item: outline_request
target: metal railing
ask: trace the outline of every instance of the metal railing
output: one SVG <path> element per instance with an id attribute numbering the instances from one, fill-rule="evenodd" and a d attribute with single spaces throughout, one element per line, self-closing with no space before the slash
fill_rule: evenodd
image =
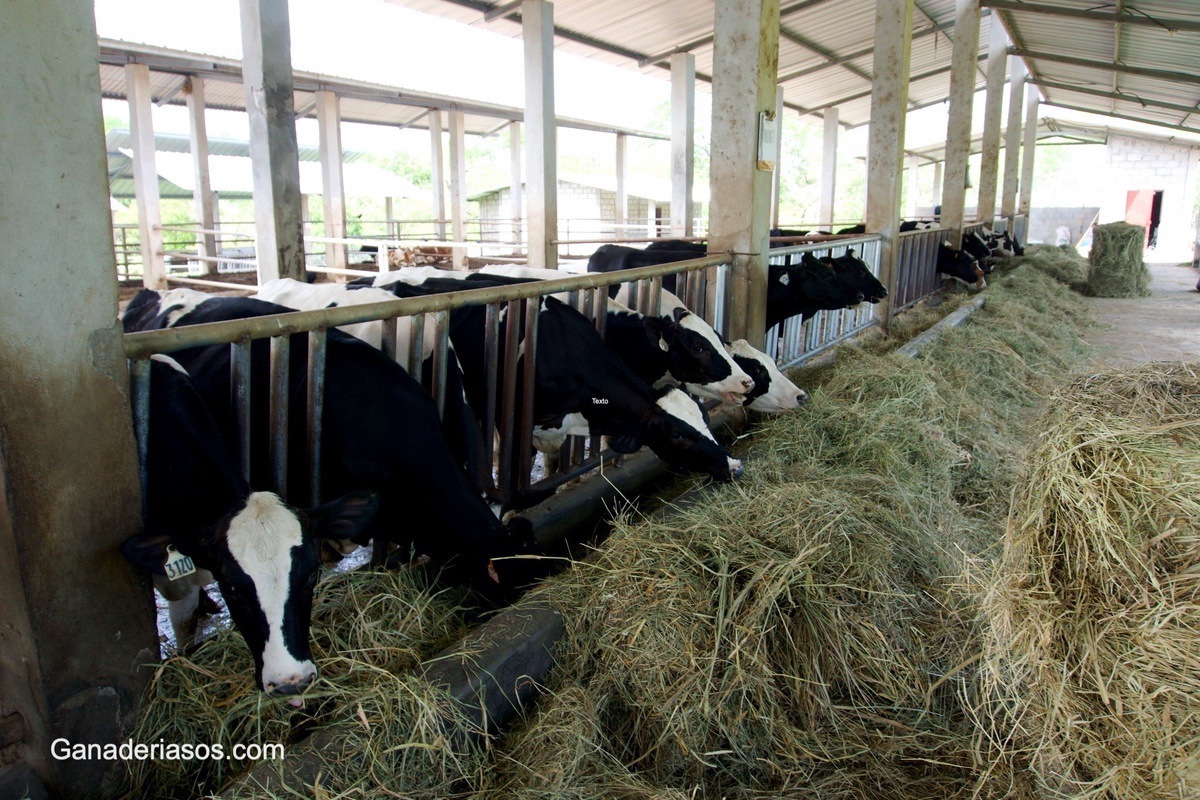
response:
<path id="1" fill-rule="evenodd" d="M 897 235 L 896 250 L 896 275 L 895 292 L 892 298 L 892 308 L 897 311 L 905 309 L 939 290 L 940 284 L 936 271 L 939 246 L 946 234 L 940 227 L 930 229 L 904 232 Z"/>
<path id="2" fill-rule="evenodd" d="M 442 294 L 125 334 L 123 342 L 130 369 L 136 436 L 144 470 L 149 428 L 150 356 L 199 346 L 230 345 L 232 398 L 242 472 L 250 478 L 250 396 L 265 390 L 270 398 L 270 459 L 275 491 L 287 494 L 288 417 L 303 413 L 307 421 L 308 483 L 313 504 L 319 501 L 320 455 L 327 328 L 373 321 L 383 321 L 383 351 L 420 380 L 426 315 L 435 314 L 432 378 L 427 388 L 444 411 L 450 311 L 467 306 L 486 306 L 485 340 L 487 384 L 486 412 L 481 422 L 487 462 L 495 455 L 499 470 L 476 476 L 493 497 L 503 503 L 521 491 L 555 487 L 600 465 L 599 436 L 584 444 L 577 439 L 564 445 L 560 469 L 553 475 L 535 474 L 533 448 L 533 383 L 538 346 L 536 334 L 538 301 L 547 294 L 568 293 L 569 302 L 591 318 L 602 335 L 611 284 L 636 282 L 637 295 L 647 308 L 656 303 L 663 275 L 680 274 L 680 296 L 710 320 L 717 309 L 704 309 L 709 282 L 724 283 L 728 256 L 722 255 L 613 273 L 592 273 L 533 283 L 465 290 Z M 288 354 L 292 336 L 307 334 L 307 408 L 288 408 Z M 271 365 L 268 387 L 251 386 L 251 342 L 270 339 Z M 501 311 L 511 320 L 525 319 L 524 343 L 515 325 L 508 325 L 502 341 L 500 333 Z M 400 324 L 409 324 L 409 352 L 397 351 L 397 331 Z"/>
<path id="3" fill-rule="evenodd" d="M 800 316 L 792 317 L 767 331 L 765 351 L 783 368 L 795 366 L 868 328 L 877 322 L 873 305 L 864 303 L 853 308 L 830 311 L 820 311 L 805 323 Z M 836 257 L 845 254 L 850 247 L 866 262 L 874 275 L 879 275 L 879 245 L 882 238 L 877 235 L 867 235 L 782 248 L 773 248 L 770 252 L 770 264 L 784 264 L 806 252 Z"/>

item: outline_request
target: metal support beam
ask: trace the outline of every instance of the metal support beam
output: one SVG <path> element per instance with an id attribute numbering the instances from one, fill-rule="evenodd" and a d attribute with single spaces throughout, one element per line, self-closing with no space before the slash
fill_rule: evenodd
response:
<path id="1" fill-rule="evenodd" d="M 796 70 L 779 76 L 779 82 L 784 83 L 836 66 L 872 55 L 875 47 L 866 47 L 850 53 L 834 57 L 830 56 L 822 63 Z M 953 27 L 953 21 L 949 21 L 929 26 L 913 32 L 911 39 L 915 40 L 940 33 Z"/>
<path id="2" fill-rule="evenodd" d="M 143 268 L 143 283 L 146 288 L 167 289 L 163 248 L 162 223 L 157 170 L 155 141 L 151 111 L 152 107 L 148 66 L 140 64 L 126 64 L 125 69 L 126 91 L 130 108 L 131 135 L 133 142 L 133 166 L 136 201 L 138 209 L 139 239 Z"/>
<path id="3" fill-rule="evenodd" d="M 452 240 L 460 242 L 466 240 L 466 178 L 465 155 L 465 116 L 463 111 L 451 111 L 449 115 L 450 151 L 450 200 L 451 234 Z M 462 269 L 465 263 L 466 249 L 456 246 L 452 251 L 453 266 L 457 269 Z"/>
<path id="4" fill-rule="evenodd" d="M 522 167 L 522 148 L 521 123 L 515 121 L 508 123 L 510 155 L 510 207 L 512 223 L 512 243 L 519 245 L 522 241 L 523 196 Z"/>
<path id="5" fill-rule="evenodd" d="M 1156 122 L 1151 120 L 1139 118 L 1131 115 L 1110 112 L 1103 115 L 1116 119 L 1120 119 L 1143 124 L 1157 125 L 1162 127 L 1166 130 L 1177 131 L 1183 131 L 1195 134 L 1200 134 L 1200 126 L 1191 126 L 1180 124 L 1172 124 L 1165 122 Z M 1092 114 L 1097 112 L 1093 109 L 1048 99 L 1044 101 L 1044 105 Z"/>
<path id="6" fill-rule="evenodd" d="M 615 141 L 616 194 L 615 201 L 615 208 L 616 238 L 624 238 L 627 233 L 623 226 L 628 222 L 628 202 L 627 187 L 628 167 L 627 152 L 628 138 L 626 134 L 617 133 Z"/>
<path id="7" fill-rule="evenodd" d="M 316 95 L 316 108 L 319 133 L 319 149 L 323 189 L 322 202 L 325 236 L 329 238 L 346 238 L 346 218 L 343 167 L 343 156 L 340 132 L 340 100 L 334 92 L 318 91 Z M 338 269 L 346 269 L 348 261 L 346 245 L 327 243 L 325 247 L 326 266 Z"/>
<path id="8" fill-rule="evenodd" d="M 876 305 L 876 314 L 880 317 L 883 333 L 887 334 L 893 300 L 896 296 L 896 238 L 898 233 L 901 202 L 903 151 L 905 130 L 914 0 L 876 0 L 875 23 L 875 55 L 868 156 L 867 199 L 864 221 L 868 232 L 880 234 L 879 279 L 888 289 L 889 296 Z"/>
<path id="9" fill-rule="evenodd" d="M 977 220 L 990 224 L 995 214 L 1003 98 L 1006 48 L 1008 44 L 1007 36 L 997 16 L 991 20 L 987 70 L 987 88 L 985 104 L 981 164 L 977 210 Z"/>
<path id="10" fill-rule="evenodd" d="M 557 238 L 557 171 L 556 122 L 554 96 L 554 41 L 553 6 L 546 0 L 524 0 L 521 10 L 525 59 L 525 101 L 528 225 L 528 265 L 533 268 L 557 269 L 557 250 L 554 242 Z"/>
<path id="11" fill-rule="evenodd" d="M 289 16 L 286 0 L 240 0 L 241 33 L 243 49 L 242 74 L 249 120 L 249 146 L 252 166 L 256 231 L 256 255 L 259 283 L 281 276 L 303 281 L 305 274 L 304 244 L 300 209 L 299 162 L 294 120 L 294 106 Z"/>
<path id="12" fill-rule="evenodd" d="M 193 195 L 194 213 L 200 229 L 210 231 L 215 230 L 216 216 L 214 212 L 209 160 L 209 152 L 205 116 L 204 80 L 197 77 L 189 77 L 185 82 L 186 101 L 189 119 L 189 140 L 195 178 Z M 217 239 L 213 233 L 202 233 L 197 236 L 197 249 L 201 256 L 212 257 L 217 256 Z M 217 262 L 208 260 L 205 264 L 205 271 L 208 276 L 215 276 L 217 272 Z"/>
<path id="13" fill-rule="evenodd" d="M 972 108 L 975 92 L 975 72 L 977 63 L 980 26 L 980 10 L 977 0 L 956 0 L 946 152 L 944 178 L 940 195 L 942 208 L 940 220 L 950 242 L 957 247 L 961 241 L 971 139 Z"/>
<path id="14" fill-rule="evenodd" d="M 1144 97 L 1128 92 L 1099 90 L 1084 86 L 1038 79 L 1034 82 L 1043 89 L 1068 91 L 1106 99 L 1136 103 L 1144 107 L 1157 108 L 1188 114 L 1200 114 L 1200 104 L 1189 105 L 1169 102 Z"/>
<path id="15" fill-rule="evenodd" d="M 445 188 L 442 125 L 441 110 L 432 107 L 429 111 L 429 128 L 431 139 L 431 182 L 433 197 L 433 213 L 438 239 L 446 240 L 445 211 Z"/>
<path id="16" fill-rule="evenodd" d="M 1031 206 L 1031 197 L 1036 146 L 1038 121 L 1039 93 L 1035 84 L 1025 82 L 1025 111 L 1023 156 L 1019 186 L 1019 199 L 1017 213 L 1029 215 Z"/>
<path id="17" fill-rule="evenodd" d="M 730 339 L 745 338 L 757 348 L 764 345 L 770 212 L 771 174 L 760 162 L 770 159 L 774 146 L 767 120 L 775 115 L 778 63 L 780 0 L 732 0 L 715 4 L 709 247 L 710 252 L 730 251 L 735 254 L 729 276 L 727 326 L 725 333 Z"/>
<path id="18" fill-rule="evenodd" d="M 1180 83 L 1186 83 L 1200 85 L 1200 75 L 1169 70 L 1146 68 L 1066 56 L 1058 54 L 1017 48 L 1009 48 L 1009 54 L 1019 56 L 1027 60 L 1046 61 L 1094 69 L 1120 74 L 1126 74 L 1159 79 Z"/>
<path id="19" fill-rule="evenodd" d="M 1173 32 L 1200 32 L 1200 20 L 1194 19 L 1165 18 L 1153 14 L 1106 11 L 1036 3 L 1023 0 L 981 0 L 980 6 L 994 9 L 1084 19 L 1098 22 L 1127 24 L 1152 27 Z"/>
<path id="20" fill-rule="evenodd" d="M 775 148 L 773 160 L 774 166 L 772 173 L 772 204 L 771 213 L 772 227 L 780 228 L 780 210 L 781 192 L 783 121 L 783 99 L 784 91 L 782 86 L 776 85 L 776 99 L 775 116 L 777 131 Z"/>
<path id="21" fill-rule="evenodd" d="M 1026 70 L 1022 61 L 1014 56 L 1010 56 L 1009 71 L 1010 75 L 1009 92 L 1009 102 L 1005 133 L 1005 151 L 1001 201 L 1001 215 L 1009 219 L 1011 231 L 1012 218 L 1016 212 L 1016 200 L 1020 167 L 1019 151 L 1021 139 L 1021 124 L 1023 109 L 1022 99 L 1026 80 Z"/>
<path id="22" fill-rule="evenodd" d="M 695 57 L 689 53 L 678 53 L 671 56 L 671 104 L 672 160 L 671 230 L 674 237 L 691 237 L 693 230 L 692 188 L 694 168 L 695 66 Z"/>
<path id="23" fill-rule="evenodd" d="M 822 159 L 820 193 L 820 224 L 823 229 L 832 230 L 836 187 L 839 111 L 836 106 L 825 111 L 824 119 L 823 155 Z"/>

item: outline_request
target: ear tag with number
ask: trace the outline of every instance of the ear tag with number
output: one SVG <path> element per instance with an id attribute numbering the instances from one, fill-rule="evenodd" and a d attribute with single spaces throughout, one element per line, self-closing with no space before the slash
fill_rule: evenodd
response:
<path id="1" fill-rule="evenodd" d="M 670 346 L 663 337 L 660 337 L 658 344 L 661 350 L 665 352 L 670 352 Z"/>
<path id="2" fill-rule="evenodd" d="M 173 546 L 168 546 L 167 551 L 168 555 L 164 565 L 164 569 L 168 579 L 174 581 L 196 572 L 196 568 L 192 558 L 180 552 L 176 551 Z"/>

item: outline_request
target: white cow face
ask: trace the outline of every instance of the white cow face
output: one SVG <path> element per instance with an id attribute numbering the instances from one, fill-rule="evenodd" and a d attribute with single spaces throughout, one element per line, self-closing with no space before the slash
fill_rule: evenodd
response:
<path id="1" fill-rule="evenodd" d="M 744 338 L 725 346 L 733 358 L 753 379 L 754 387 L 747 396 L 744 406 L 754 411 L 762 413 L 776 413 L 796 410 L 808 401 L 808 393 L 798 387 L 779 370 L 773 359 L 753 347 Z"/>

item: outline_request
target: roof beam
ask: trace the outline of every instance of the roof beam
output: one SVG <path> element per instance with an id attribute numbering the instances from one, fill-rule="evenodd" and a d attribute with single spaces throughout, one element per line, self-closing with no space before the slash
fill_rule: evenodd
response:
<path id="1" fill-rule="evenodd" d="M 1200 75 L 1173 71 L 1130 66 L 1100 61 L 1078 58 L 1038 51 L 1032 51 L 1021 48 L 1009 48 L 1009 54 L 1019 56 L 1027 60 L 1041 60 L 1119 73 L 1160 79 L 1180 83 L 1190 83 L 1200 85 Z"/>
<path id="2" fill-rule="evenodd" d="M 520 8 L 522 4 L 523 0 L 514 0 L 511 2 L 494 6 L 484 14 L 484 22 L 490 22 L 498 18 L 508 16 Z"/>
<path id="3" fill-rule="evenodd" d="M 821 64 L 804 68 L 779 76 L 778 82 L 782 83 L 800 78 L 816 72 L 870 55 L 874 52 L 874 47 L 868 47 L 845 55 L 832 58 Z M 915 31 L 912 36 L 914 40 L 939 33 L 953 27 L 953 20 L 945 23 L 924 28 L 919 31 Z"/>
<path id="4" fill-rule="evenodd" d="M 642 68 L 660 63 L 669 59 L 673 55 L 677 53 L 684 53 L 705 45 L 710 44 L 714 41 L 714 34 L 711 33 L 677 46 L 669 50 L 649 56 L 638 59 L 638 66 Z"/>
<path id="5" fill-rule="evenodd" d="M 818 45 L 811 40 L 785 28 L 781 25 L 779 32 L 780 36 L 824 58 L 829 62 L 838 61 L 837 55 L 831 51 Z M 869 82 L 873 80 L 873 76 L 868 72 L 857 67 L 845 61 L 840 61 L 838 65 L 860 78 Z"/>
<path id="6" fill-rule="evenodd" d="M 1200 32 L 1200 20 L 1161 18 L 1140 12 L 1136 14 L 1128 11 L 1117 12 L 1068 7 L 1015 0 L 981 0 L 981 6 L 1014 12 L 1033 13 L 1082 19 L 1100 22 L 1129 24 L 1155 27 L 1172 32 L 1182 31 Z"/>
<path id="7" fill-rule="evenodd" d="M 1200 105 L 1187 105 L 1151 99 L 1146 99 L 1130 93 L 1117 91 L 1113 92 L 1075 85 L 1043 80 L 1036 80 L 1032 82 L 1045 89 L 1074 92 L 1116 101 L 1135 102 L 1145 107 L 1158 108 L 1190 114 L 1200 112 Z"/>
<path id="8" fill-rule="evenodd" d="M 851 95 L 847 95 L 815 107 L 805 109 L 805 113 L 812 113 L 870 96 L 872 91 L 868 89 Z M 946 66 L 909 76 L 910 83 L 945 73 L 950 71 L 950 67 Z M 987 59 L 987 53 L 977 56 L 977 61 Z M 937 104 L 945 100 L 938 100 Z"/>
<path id="9" fill-rule="evenodd" d="M 1200 135 L 1200 128 L 1163 122 L 1159 122 L 1118 113 L 1102 113 L 1090 108 L 1057 102 L 1048 99 L 1042 104 L 1099 116 L 1105 116 L 1137 123 L 1151 125 Z M 1136 132 L 1128 135 L 1137 136 Z"/>

